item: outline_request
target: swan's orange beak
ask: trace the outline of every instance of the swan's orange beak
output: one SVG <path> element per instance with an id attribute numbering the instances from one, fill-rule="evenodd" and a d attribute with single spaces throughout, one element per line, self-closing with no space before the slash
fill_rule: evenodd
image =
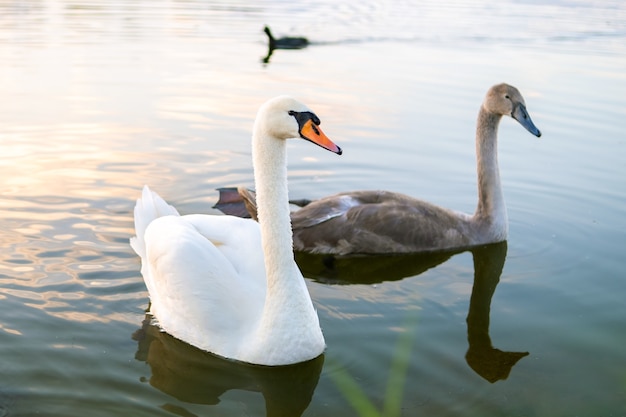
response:
<path id="1" fill-rule="evenodd" d="M 312 142 L 330 151 L 340 155 L 342 154 L 342 149 L 330 140 L 320 128 L 319 126 L 314 123 L 312 119 L 308 119 L 302 126 L 300 130 L 300 133 L 303 138 Z"/>

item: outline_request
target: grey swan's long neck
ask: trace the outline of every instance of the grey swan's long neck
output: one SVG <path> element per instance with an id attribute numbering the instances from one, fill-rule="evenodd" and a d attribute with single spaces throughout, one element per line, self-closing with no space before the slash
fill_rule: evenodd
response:
<path id="1" fill-rule="evenodd" d="M 481 240 L 488 242 L 506 240 L 508 233 L 508 224 L 507 213 L 501 183 L 498 161 L 497 139 L 499 123 L 503 115 L 489 112 L 482 105 L 478 117 L 476 135 L 476 145 L 478 188 L 478 205 L 475 213 L 472 218 L 472 222 L 476 228 Z"/>

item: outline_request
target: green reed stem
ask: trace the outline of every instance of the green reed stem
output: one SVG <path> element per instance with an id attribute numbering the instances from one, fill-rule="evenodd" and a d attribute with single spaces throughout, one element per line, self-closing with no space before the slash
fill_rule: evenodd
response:
<path id="1" fill-rule="evenodd" d="M 331 376 L 339 390 L 350 404 L 357 412 L 360 417 L 382 417 L 372 402 L 368 398 L 352 377 L 343 369 L 339 369 L 336 373 L 331 373 Z"/>
<path id="2" fill-rule="evenodd" d="M 342 367 L 330 374 L 336 385 L 346 399 L 357 412 L 360 417 L 395 417 L 400 416 L 405 384 L 411 353 L 412 347 L 416 332 L 417 315 L 407 318 L 406 330 L 399 336 L 391 364 L 389 377 L 386 388 L 382 413 L 378 411 L 374 404 L 369 400 L 364 392 L 358 385 L 354 379 Z"/>
<path id="3" fill-rule="evenodd" d="M 386 417 L 391 417 L 400 416 L 405 384 L 414 338 L 415 339 L 417 316 L 407 318 L 406 330 L 399 336 L 396 346 L 391 366 L 384 399 L 383 411 L 382 415 Z"/>

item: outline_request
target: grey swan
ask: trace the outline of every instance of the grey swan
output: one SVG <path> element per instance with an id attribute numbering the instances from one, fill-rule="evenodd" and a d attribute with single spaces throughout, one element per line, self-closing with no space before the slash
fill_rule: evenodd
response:
<path id="1" fill-rule="evenodd" d="M 150 312 L 163 330 L 176 338 L 200 349 L 222 357 L 252 364 L 275 366 L 304 362 L 323 354 L 325 343 L 317 315 L 302 275 L 294 259 L 287 184 L 286 139 L 303 138 L 337 154 L 343 153 L 321 130 L 319 118 L 301 103 L 287 96 L 280 96 L 267 102 L 260 107 L 253 127 L 252 148 L 254 175 L 258 196 L 259 222 L 232 216 L 194 214 L 182 216 L 155 193 L 145 186 L 134 212 L 136 236 L 131 239 L 131 246 L 141 258 L 141 271 L 150 296 Z"/>
<path id="2" fill-rule="evenodd" d="M 400 193 L 376 190 L 343 192 L 316 200 L 291 213 L 294 245 L 294 250 L 312 253 L 333 255 L 414 253 L 462 249 L 484 244 L 505 241 L 508 235 L 508 218 L 501 183 L 498 163 L 497 144 L 498 129 L 502 116 L 511 116 L 533 135 L 540 137 L 541 133 L 531 120 L 521 93 L 513 86 L 503 83 L 492 86 L 488 91 L 478 113 L 476 136 L 478 187 L 478 205 L 473 215 L 450 210 Z M 239 192 L 253 218 L 255 210 L 254 193 L 240 187 Z"/>

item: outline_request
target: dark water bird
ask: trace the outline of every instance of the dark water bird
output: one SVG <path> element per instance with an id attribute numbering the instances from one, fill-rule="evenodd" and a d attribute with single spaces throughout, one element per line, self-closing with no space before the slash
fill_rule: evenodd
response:
<path id="1" fill-rule="evenodd" d="M 264 28 L 264 32 L 267 34 L 269 43 L 269 48 L 273 50 L 274 49 L 301 49 L 307 47 L 309 43 L 308 39 L 304 37 L 287 37 L 275 38 L 272 33 L 269 27 L 266 25 Z"/>
<path id="2" fill-rule="evenodd" d="M 467 248 L 506 240 L 508 235 L 508 219 L 500 177 L 497 152 L 498 128 L 502 116 L 511 116 L 533 135 L 540 137 L 541 133 L 533 123 L 526 109 L 524 98 L 515 87 L 503 83 L 495 85 L 489 89 L 479 111 L 476 132 L 476 141 L 478 188 L 478 204 L 474 215 L 454 211 L 401 193 L 377 190 L 344 192 L 315 200 L 290 214 L 294 237 L 294 250 L 322 254 L 370 254 L 415 253 Z M 246 202 L 249 212 L 254 212 L 254 194 L 240 187 L 241 198 Z"/>
<path id="3" fill-rule="evenodd" d="M 287 140 L 294 138 L 304 139 L 334 153 L 341 154 L 341 149 L 330 140 L 319 127 L 320 119 L 305 105 L 288 96 L 280 96 L 266 102 L 259 110 L 253 127 L 252 154 L 260 223 L 231 216 L 193 214 L 183 216 L 146 186 L 135 208 L 135 236 L 131 240 L 131 246 L 141 258 L 141 271 L 150 296 L 150 311 L 164 331 L 189 344 L 222 357 L 253 364 L 274 366 L 294 364 L 312 359 L 323 353 L 325 344 L 318 317 L 303 277 L 293 257 L 287 183 Z"/>
<path id="4" fill-rule="evenodd" d="M 269 27 L 266 25 L 264 28 L 264 32 L 268 35 L 268 50 L 267 54 L 262 61 L 267 64 L 269 62 L 274 50 L 279 49 L 302 49 L 308 46 L 309 42 L 307 38 L 303 37 L 287 37 L 275 38 L 272 33 Z"/>

